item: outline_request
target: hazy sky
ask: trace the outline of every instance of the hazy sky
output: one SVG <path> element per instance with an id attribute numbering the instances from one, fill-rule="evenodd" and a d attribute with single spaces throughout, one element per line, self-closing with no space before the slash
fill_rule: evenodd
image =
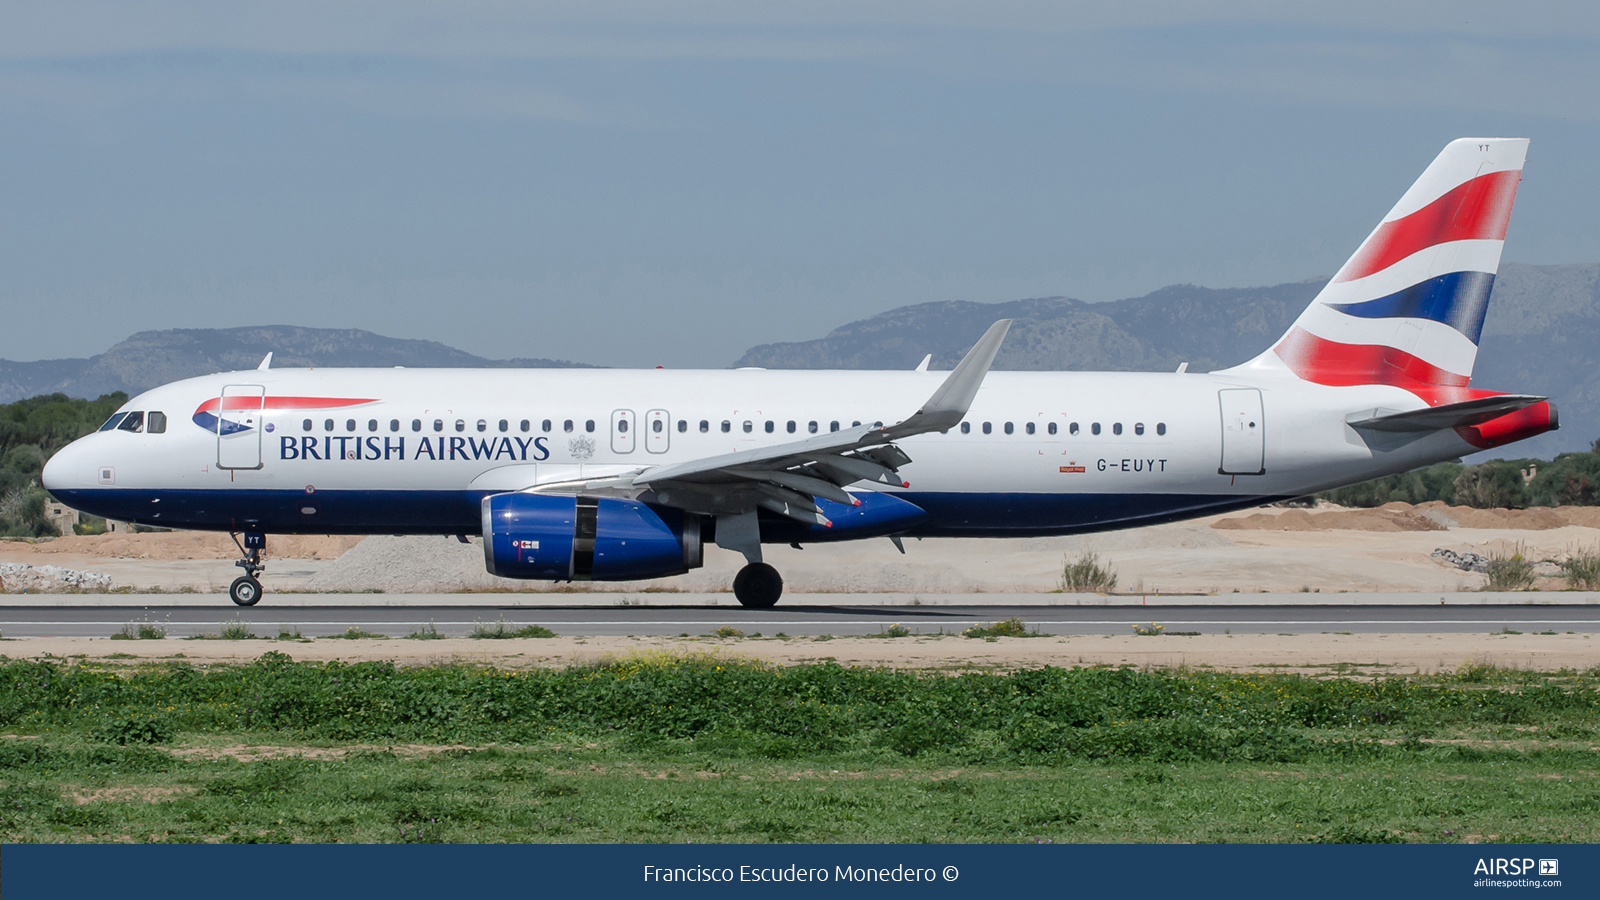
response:
<path id="1" fill-rule="evenodd" d="M 437 339 L 485 356 L 552 356 L 613 365 L 725 366 L 754 343 L 812 338 L 853 319 L 912 302 L 1066 295 L 1093 301 L 1133 296 L 1176 281 L 1219 287 L 1267 284 L 1331 274 L 1447 140 L 1460 136 L 1526 136 L 1534 139 L 1505 258 L 1532 263 L 1600 262 L 1600 7 L 1592 3 L 1256 3 L 641 2 L 93 3 L 9 1 L 0 8 L 0 358 L 90 356 L 139 329 L 279 323 L 363 328 L 394 336 Z"/>

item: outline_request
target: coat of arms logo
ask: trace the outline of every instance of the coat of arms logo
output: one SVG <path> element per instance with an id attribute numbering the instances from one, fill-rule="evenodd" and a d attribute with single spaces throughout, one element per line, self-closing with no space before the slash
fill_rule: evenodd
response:
<path id="1" fill-rule="evenodd" d="M 594 454 L 596 446 L 593 438 L 586 436 L 578 436 L 569 440 L 569 454 L 576 459 L 590 459 Z"/>

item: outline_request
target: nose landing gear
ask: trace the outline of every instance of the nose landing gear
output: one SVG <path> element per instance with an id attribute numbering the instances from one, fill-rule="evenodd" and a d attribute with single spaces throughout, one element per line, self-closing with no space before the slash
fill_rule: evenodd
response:
<path id="1" fill-rule="evenodd" d="M 258 602 L 263 592 L 262 587 L 258 579 L 265 566 L 260 560 L 261 551 L 265 549 L 265 535 L 261 533 L 246 532 L 244 544 L 240 545 L 237 533 L 229 533 L 244 556 L 241 560 L 235 561 L 235 565 L 245 570 L 246 574 L 234 580 L 229 589 L 229 596 L 236 605 L 243 607 L 253 606 Z"/>

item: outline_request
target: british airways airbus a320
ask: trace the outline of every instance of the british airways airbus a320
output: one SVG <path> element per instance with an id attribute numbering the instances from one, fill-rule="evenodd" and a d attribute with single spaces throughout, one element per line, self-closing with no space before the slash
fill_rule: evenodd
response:
<path id="1" fill-rule="evenodd" d="M 667 577 L 700 566 L 705 541 L 744 554 L 733 591 L 746 606 L 771 607 L 782 594 L 782 578 L 762 560 L 762 545 L 891 537 L 1023 537 L 1099 531 L 1196 517 L 1354 483 L 1517 441 L 1558 427 L 1556 409 L 1544 398 L 1468 386 L 1527 147 L 1526 139 L 1468 139 L 1450 142 L 1274 347 L 1238 367 L 1210 373 L 988 372 L 1010 323 L 995 322 L 952 372 L 781 371 L 317 369 L 261 369 L 187 379 L 146 392 L 48 461 L 43 484 L 62 501 L 87 513 L 149 525 L 224 531 L 245 537 L 231 599 L 244 606 L 258 601 L 266 535 L 295 533 L 482 534 L 487 569 L 506 578 L 609 581 Z"/>

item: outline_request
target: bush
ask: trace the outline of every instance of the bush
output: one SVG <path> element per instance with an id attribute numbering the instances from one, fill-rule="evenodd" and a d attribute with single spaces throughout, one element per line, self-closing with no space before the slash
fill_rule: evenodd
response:
<path id="1" fill-rule="evenodd" d="M 1498 460 L 1466 468 L 1455 481 L 1455 504 L 1483 509 L 1498 508 L 1526 508 L 1529 504 L 1529 496 L 1522 477 L 1522 469 L 1517 462 Z"/>
<path id="2" fill-rule="evenodd" d="M 1524 554 L 1521 545 L 1509 555 L 1498 553 L 1491 555 L 1488 565 L 1488 580 L 1485 586 L 1486 590 L 1507 591 L 1526 590 L 1533 587 L 1535 580 L 1533 562 L 1529 561 Z"/>
<path id="3" fill-rule="evenodd" d="M 1600 589 L 1600 547 L 1593 549 L 1572 551 L 1559 565 L 1570 587 L 1576 590 L 1594 591 Z"/>
<path id="4" fill-rule="evenodd" d="M 434 623 L 430 622 L 422 627 L 406 636 L 408 639 L 419 640 L 435 640 L 444 639 L 446 636 L 438 631 Z"/>
<path id="5" fill-rule="evenodd" d="M 976 625 L 964 631 L 963 635 L 970 638 L 1042 636 L 1036 628 L 1032 633 L 1028 632 L 1026 625 L 1018 616 L 988 625 Z"/>
<path id="6" fill-rule="evenodd" d="M 111 635 L 111 640 L 153 640 L 166 638 L 167 632 L 163 625 L 146 621 L 128 623 L 118 632 Z"/>
<path id="7" fill-rule="evenodd" d="M 468 636 L 475 639 L 551 638 L 558 636 L 554 632 L 542 626 L 535 624 L 519 627 L 502 619 L 490 625 L 478 622 Z"/>
<path id="8" fill-rule="evenodd" d="M 111 720 L 91 732 L 91 740 L 121 745 L 136 744 L 155 744 L 171 742 L 175 735 L 175 730 L 171 722 L 162 716 L 151 714 L 133 714 Z"/>
<path id="9" fill-rule="evenodd" d="M 1062 576 L 1059 582 L 1059 589 L 1068 592 L 1107 592 L 1116 588 L 1117 576 L 1109 564 L 1102 566 L 1096 553 L 1084 551 L 1075 562 L 1064 558 Z"/>

